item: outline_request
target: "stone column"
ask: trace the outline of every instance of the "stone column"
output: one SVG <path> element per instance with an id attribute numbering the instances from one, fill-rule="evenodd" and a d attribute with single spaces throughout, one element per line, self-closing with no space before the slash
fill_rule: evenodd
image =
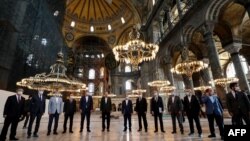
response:
<path id="1" fill-rule="evenodd" d="M 169 8 L 166 8 L 165 11 L 167 15 L 167 22 L 169 29 L 172 29 L 173 27 L 171 20 L 171 17 Z"/>
<path id="2" fill-rule="evenodd" d="M 203 34 L 208 50 L 208 57 L 210 64 L 213 77 L 213 79 L 222 78 L 222 71 L 218 54 L 214 41 L 213 36 L 213 32 L 214 24 L 212 23 L 205 23 L 203 27 Z M 225 94 L 226 92 L 224 88 L 220 86 L 216 85 L 216 88 L 217 94 L 221 99 L 223 103 L 224 106 L 225 104 Z"/>
<path id="3" fill-rule="evenodd" d="M 212 85 L 208 82 L 212 80 L 211 79 L 209 72 L 209 69 L 207 68 L 200 71 L 200 73 L 201 77 L 203 81 L 203 83 L 205 86 L 210 85 Z M 209 64 L 209 60 L 207 58 L 203 58 L 203 62 Z"/>
<path id="4" fill-rule="evenodd" d="M 161 35 L 160 37 L 161 39 L 164 33 L 164 30 L 163 26 L 164 28 L 163 22 L 163 18 L 161 16 L 158 21 L 160 29 L 160 35 Z"/>
<path id="5" fill-rule="evenodd" d="M 166 76 L 166 78 L 170 83 L 170 85 L 174 86 L 174 79 L 172 71 L 171 73 L 172 64 L 171 63 L 167 63 L 163 65 L 164 76 Z"/>
<path id="6" fill-rule="evenodd" d="M 190 78 L 186 75 L 182 75 L 183 81 L 185 85 L 185 88 L 183 89 L 192 89 L 192 91 L 194 87 L 193 83 L 193 81 L 192 77 Z"/>
<path id="7" fill-rule="evenodd" d="M 233 62 L 237 77 L 239 78 L 239 85 L 242 90 L 247 90 L 245 91 L 250 92 L 249 86 L 248 82 L 249 83 L 243 69 L 239 53 L 239 51 L 242 47 L 242 44 L 240 43 L 233 42 L 235 43 L 232 43 L 224 47 L 226 51 L 228 51 L 231 55 L 232 62 Z"/>

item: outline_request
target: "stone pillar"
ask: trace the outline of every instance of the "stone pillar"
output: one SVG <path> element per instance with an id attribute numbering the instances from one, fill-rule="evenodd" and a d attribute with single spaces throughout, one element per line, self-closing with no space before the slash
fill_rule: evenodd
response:
<path id="1" fill-rule="evenodd" d="M 211 81 L 211 77 L 209 73 L 209 69 L 207 68 L 200 71 L 200 73 L 201 77 L 203 81 L 203 83 L 205 86 L 210 85 L 212 85 L 208 82 Z M 203 62 L 209 64 L 209 60 L 207 58 L 203 58 Z"/>
<path id="2" fill-rule="evenodd" d="M 213 29 L 214 24 L 212 23 L 205 23 L 203 27 L 203 34 L 208 50 L 208 57 L 210 64 L 213 77 L 213 79 L 222 78 L 222 71 L 218 54 L 213 38 Z M 224 106 L 225 104 L 225 100 L 226 92 L 224 88 L 220 86 L 216 85 L 216 88 L 217 94 L 221 99 L 223 103 Z"/>
<path id="3" fill-rule="evenodd" d="M 146 89 L 146 91 L 147 91 L 145 96 L 150 96 L 150 87 L 148 86 L 149 78 L 150 74 L 148 70 L 149 66 L 149 63 L 148 62 L 144 62 L 141 66 L 141 83 L 142 89 Z"/>
<path id="4" fill-rule="evenodd" d="M 158 23 L 159 23 L 160 31 L 160 35 L 161 35 L 160 37 L 161 39 L 164 33 L 164 28 L 162 27 L 164 27 L 163 23 L 163 19 L 164 18 L 160 17 Z"/>
<path id="5" fill-rule="evenodd" d="M 163 68 L 164 74 L 166 77 L 166 78 L 170 83 L 170 85 L 174 86 L 174 79 L 172 71 L 171 73 L 172 64 L 171 63 L 167 63 L 163 65 Z"/>
<path id="6" fill-rule="evenodd" d="M 177 10 L 178 10 L 179 18 L 182 18 L 183 15 L 181 7 L 181 1 L 180 0 L 176 0 Z"/>
<path id="7" fill-rule="evenodd" d="M 232 43 L 224 47 L 226 51 L 228 51 L 231 55 L 232 62 L 233 62 L 237 77 L 239 78 L 239 85 L 242 90 L 247 90 L 245 91 L 250 92 L 249 86 L 248 82 L 249 83 L 243 69 L 239 53 L 239 51 L 242 47 L 242 44 L 240 43 L 233 42 L 235 43 Z"/>
<path id="8" fill-rule="evenodd" d="M 189 78 L 188 76 L 184 75 L 182 75 L 183 80 L 185 87 L 184 89 L 192 89 L 192 91 L 194 87 L 193 83 L 193 81 L 192 77 Z"/>

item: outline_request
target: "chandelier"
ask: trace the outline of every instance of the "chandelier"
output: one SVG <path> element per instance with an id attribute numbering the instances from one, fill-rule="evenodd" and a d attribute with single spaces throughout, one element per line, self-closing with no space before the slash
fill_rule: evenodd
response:
<path id="1" fill-rule="evenodd" d="M 209 86 L 207 86 L 201 85 L 203 86 L 195 87 L 194 86 L 194 90 L 199 90 L 203 92 L 207 89 L 211 89 L 213 87 Z"/>
<path id="2" fill-rule="evenodd" d="M 212 80 L 208 83 L 214 83 L 216 85 L 223 86 L 221 87 L 226 87 L 227 85 L 227 84 L 235 82 L 238 82 L 239 79 L 235 77 L 232 77 L 228 78 L 220 78 L 213 80 Z"/>
<path id="3" fill-rule="evenodd" d="M 161 87 L 160 90 L 160 91 L 164 92 L 169 93 L 173 92 L 176 88 L 175 86 L 163 86 L 165 87 Z"/>
<path id="4" fill-rule="evenodd" d="M 149 61 L 154 59 L 159 48 L 159 46 L 155 44 L 150 43 L 150 44 L 145 43 L 145 42 L 140 39 L 140 34 L 136 27 L 134 26 L 129 34 L 129 40 L 126 44 L 122 45 L 118 45 L 113 48 L 113 52 L 115 56 L 115 59 L 118 61 L 132 64 L 133 66 L 137 66 L 144 61 Z"/>
<path id="5" fill-rule="evenodd" d="M 74 92 L 78 92 L 82 90 L 86 90 L 86 85 L 83 83 L 79 81 L 71 79 L 67 77 L 66 72 L 67 68 L 64 65 L 63 57 L 63 53 L 61 52 L 60 51 L 57 55 L 57 58 L 56 63 L 51 66 L 50 67 L 51 70 L 49 74 L 44 73 L 38 74 L 37 74 L 34 76 L 27 78 L 22 79 L 20 82 L 17 82 L 18 87 L 19 86 L 27 87 L 29 89 L 38 90 L 38 89 L 50 91 L 58 91 L 62 92 L 63 91 Z"/>
<path id="6" fill-rule="evenodd" d="M 167 80 L 155 80 L 151 82 L 148 82 L 148 85 L 152 87 L 163 87 L 168 85 L 171 83 Z"/>
<path id="7" fill-rule="evenodd" d="M 190 78 L 191 78 L 193 73 L 198 72 L 203 69 L 207 68 L 208 66 L 208 64 L 203 62 L 204 61 L 197 61 L 199 60 L 192 61 L 188 59 L 189 52 L 188 51 L 187 47 L 184 47 L 181 54 L 184 57 L 182 58 L 187 58 L 183 60 L 182 63 L 177 64 L 176 66 L 171 69 L 172 74 L 173 73 L 180 74 L 184 74 L 188 76 Z"/>
<path id="8" fill-rule="evenodd" d="M 145 93 L 146 91 L 146 89 L 134 89 L 136 90 L 132 90 L 132 93 L 138 94 L 139 93 Z"/>

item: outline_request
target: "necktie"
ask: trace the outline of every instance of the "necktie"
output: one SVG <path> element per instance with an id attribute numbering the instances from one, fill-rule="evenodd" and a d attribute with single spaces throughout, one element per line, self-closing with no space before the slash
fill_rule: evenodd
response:
<path id="1" fill-rule="evenodd" d="M 41 102 L 42 100 L 42 95 L 40 93 L 40 97 L 39 95 Z"/>
<path id="2" fill-rule="evenodd" d="M 18 96 L 18 103 L 20 103 L 21 99 L 20 100 L 20 96 Z"/>

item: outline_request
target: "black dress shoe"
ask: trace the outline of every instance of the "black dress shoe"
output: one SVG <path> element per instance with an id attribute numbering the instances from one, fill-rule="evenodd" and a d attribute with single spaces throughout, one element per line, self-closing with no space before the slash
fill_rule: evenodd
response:
<path id="1" fill-rule="evenodd" d="M 159 131 L 157 130 L 154 131 L 155 133 Z"/>
<path id="2" fill-rule="evenodd" d="M 107 128 L 107 132 L 110 132 L 109 128 L 108 130 Z"/>
<path id="3" fill-rule="evenodd" d="M 191 136 L 194 135 L 194 134 L 195 133 L 191 132 L 187 135 Z"/>
<path id="4" fill-rule="evenodd" d="M 91 132 L 92 131 L 88 129 L 87 132 Z"/>
<path id="5" fill-rule="evenodd" d="M 48 137 L 50 134 L 50 132 L 48 132 L 47 135 Z"/>
<path id="6" fill-rule="evenodd" d="M 184 133 L 184 131 L 181 131 L 182 136 Z"/>
<path id="7" fill-rule="evenodd" d="M 20 140 L 18 138 L 12 137 L 14 138 L 10 138 L 10 140 Z"/>
<path id="8" fill-rule="evenodd" d="M 102 132 L 106 131 L 104 130 L 106 129 L 102 129 Z"/>
<path id="9" fill-rule="evenodd" d="M 36 134 L 33 134 L 33 137 L 40 137 Z"/>
<path id="10" fill-rule="evenodd" d="M 27 138 L 31 138 L 30 134 L 29 136 L 28 134 Z M 1 141 L 1 140 L 0 139 L 0 141 Z"/>
<path id="11" fill-rule="evenodd" d="M 139 132 L 142 130 L 140 129 L 136 130 Z"/>
<path id="12" fill-rule="evenodd" d="M 82 128 L 79 132 L 81 133 L 83 131 Z"/>
<path id="13" fill-rule="evenodd" d="M 126 128 L 122 131 L 126 132 L 127 129 Z"/>
<path id="14" fill-rule="evenodd" d="M 160 131 L 163 133 L 165 133 L 165 131 L 163 130 Z"/>
<path id="15" fill-rule="evenodd" d="M 73 131 L 68 131 L 71 133 L 73 133 Z"/>
<path id="16" fill-rule="evenodd" d="M 172 134 L 176 134 L 176 131 L 172 131 Z"/>
<path id="17" fill-rule="evenodd" d="M 208 135 L 208 138 L 212 138 L 217 136 L 214 134 L 210 134 L 212 135 Z"/>
<path id="18" fill-rule="evenodd" d="M 63 131 L 62 134 L 65 134 L 66 132 L 67 131 Z"/>
<path id="19" fill-rule="evenodd" d="M 130 127 L 129 132 L 131 132 L 132 131 Z"/>
<path id="20" fill-rule="evenodd" d="M 221 136 L 221 140 L 224 140 L 224 136 Z"/>
<path id="21" fill-rule="evenodd" d="M 53 132 L 54 135 L 58 135 L 58 133 L 57 132 Z"/>
<path id="22" fill-rule="evenodd" d="M 147 129 L 145 129 L 145 132 L 147 132 Z"/>

